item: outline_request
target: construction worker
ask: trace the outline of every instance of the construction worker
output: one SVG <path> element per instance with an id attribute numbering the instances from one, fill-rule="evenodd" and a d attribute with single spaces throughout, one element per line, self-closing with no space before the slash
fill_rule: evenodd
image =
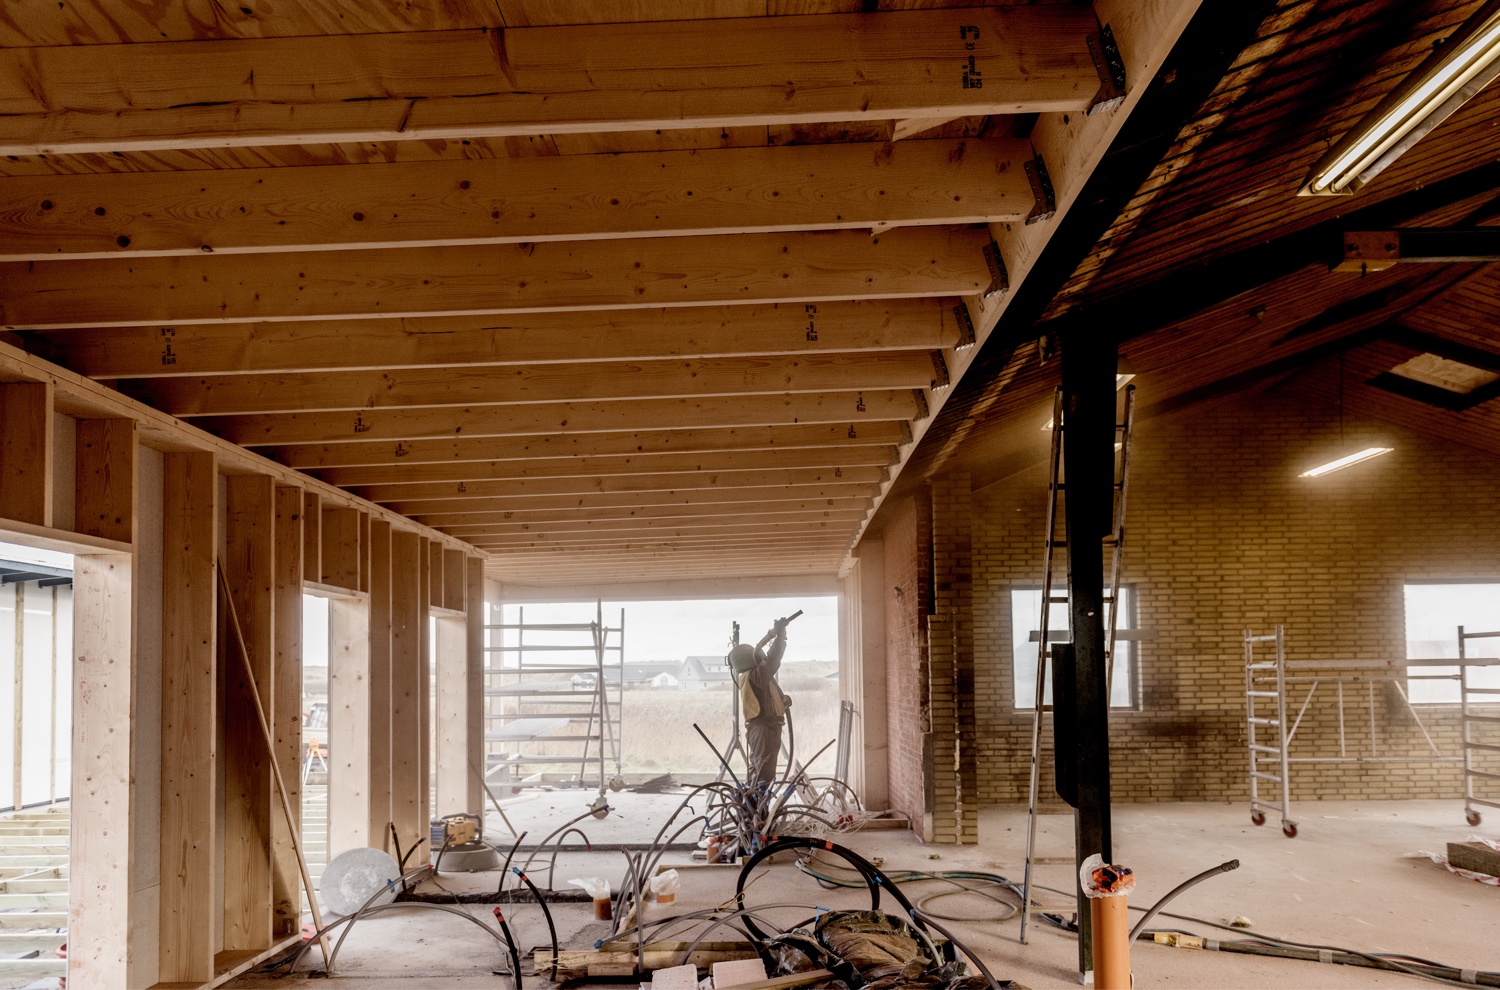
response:
<path id="1" fill-rule="evenodd" d="M 774 784 L 786 710 L 791 700 L 782 693 L 776 678 L 786 646 L 786 626 L 790 618 L 776 620 L 773 639 L 768 651 L 747 643 L 736 644 L 729 653 L 729 664 L 739 690 L 741 710 L 745 723 L 749 770 L 746 786 L 752 796 L 758 798 Z"/>

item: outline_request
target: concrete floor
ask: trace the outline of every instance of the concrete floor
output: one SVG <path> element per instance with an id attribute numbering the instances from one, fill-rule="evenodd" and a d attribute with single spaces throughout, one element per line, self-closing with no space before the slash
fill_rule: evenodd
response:
<path id="1" fill-rule="evenodd" d="M 1274 825 L 1254 828 L 1243 805 L 1203 804 L 1122 805 L 1115 809 L 1116 860 L 1137 870 L 1135 903 L 1146 905 L 1188 876 L 1231 857 L 1241 860 L 1241 870 L 1205 882 L 1177 899 L 1171 910 L 1223 924 L 1242 914 L 1262 933 L 1371 951 L 1400 951 L 1463 967 L 1500 969 L 1500 889 L 1461 879 L 1426 860 L 1402 858 L 1409 852 L 1435 850 L 1470 834 L 1456 801 L 1423 802 L 1310 802 L 1300 805 L 1301 835 L 1288 841 Z M 501 953 L 478 929 L 441 912 L 405 909 L 360 923 L 343 948 L 336 980 L 352 987 L 389 988 L 510 986 L 508 979 L 493 975 L 502 966 Z M 1137 986 L 1212 988 L 1416 986 L 1414 977 L 1356 968 L 1136 944 L 1132 961 Z M 924 846 L 906 832 L 864 832 L 846 838 L 865 857 L 882 857 L 885 871 L 975 869 L 1020 878 L 1024 849 L 1025 809 L 1006 806 L 984 810 L 978 847 Z M 1039 925 L 1029 946 L 1018 942 L 1018 922 L 955 925 L 997 975 L 1036 988 L 1076 986 L 1076 943 L 1073 936 Z M 789 865 L 779 865 L 754 884 L 752 902 L 794 902 L 831 908 L 868 906 L 864 891 L 824 891 Z M 686 870 L 677 912 L 710 907 L 732 896 L 735 868 Z M 558 886 L 579 875 L 623 876 L 624 856 L 618 851 L 567 854 L 558 861 Z M 586 905 L 562 904 L 552 907 L 564 946 L 588 947 L 603 933 Z M 543 918 L 533 905 L 514 905 L 506 914 L 524 948 L 547 945 Z M 1071 855 L 1071 819 L 1044 819 L 1040 856 Z M 993 913 L 994 903 L 961 895 L 932 905 L 945 913 Z M 1039 882 L 1066 889 L 1072 870 L 1065 863 L 1040 866 Z M 307 976 L 286 980 L 245 977 L 230 986 L 264 988 L 310 985 Z M 495 883 L 493 876 L 443 876 L 442 886 L 459 891 Z M 1236 936 L 1187 922 L 1159 922 L 1227 940 Z M 915 898 L 942 888 L 930 882 L 906 888 Z M 791 910 L 774 916 L 793 924 L 810 912 Z M 470 912 L 488 921 L 489 906 L 472 906 Z M 1494 837 L 1500 830 L 1489 822 L 1477 831 Z M 1068 898 L 1043 892 L 1049 903 L 1066 903 Z M 529 977 L 526 986 L 547 984 Z"/>

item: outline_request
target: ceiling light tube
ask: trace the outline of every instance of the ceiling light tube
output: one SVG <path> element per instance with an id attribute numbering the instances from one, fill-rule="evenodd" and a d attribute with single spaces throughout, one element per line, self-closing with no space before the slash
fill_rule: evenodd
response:
<path id="1" fill-rule="evenodd" d="M 1314 166 L 1298 195 L 1349 195 L 1380 172 L 1500 74 L 1500 0 L 1490 0 L 1353 128 L 1345 134 Z"/>
<path id="2" fill-rule="evenodd" d="M 1395 448 L 1388 447 L 1369 447 L 1354 453 L 1318 466 L 1302 473 L 1301 477 L 1316 478 L 1335 472 L 1356 464 L 1390 452 Z"/>

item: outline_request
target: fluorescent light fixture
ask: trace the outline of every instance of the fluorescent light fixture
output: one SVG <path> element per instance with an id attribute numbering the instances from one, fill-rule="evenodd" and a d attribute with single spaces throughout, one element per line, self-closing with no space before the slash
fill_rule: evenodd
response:
<path id="1" fill-rule="evenodd" d="M 1370 447 L 1354 453 L 1318 466 L 1302 473 L 1300 477 L 1320 477 L 1343 469 L 1353 465 L 1390 452 L 1395 448 L 1388 447 Z"/>
<path id="2" fill-rule="evenodd" d="M 1500 74 L 1500 0 L 1489 0 L 1391 93 L 1336 143 L 1314 166 L 1298 195 L 1348 195 L 1378 174 Z"/>

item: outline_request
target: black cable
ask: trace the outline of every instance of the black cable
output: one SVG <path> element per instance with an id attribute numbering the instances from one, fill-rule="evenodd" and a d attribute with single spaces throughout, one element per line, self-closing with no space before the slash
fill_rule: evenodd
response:
<path id="1" fill-rule="evenodd" d="M 513 968 L 514 990 L 522 990 L 522 980 L 520 958 L 516 943 L 501 909 L 497 906 L 492 910 L 509 948 Z"/>
<path id="2" fill-rule="evenodd" d="M 957 947 L 980 971 L 990 984 L 991 990 L 1002 990 L 999 983 L 981 959 L 979 955 L 962 942 L 949 930 L 932 920 L 931 916 L 924 914 L 928 923 L 941 934 L 945 936 L 951 944 Z"/>
<path id="3" fill-rule="evenodd" d="M 543 911 L 549 931 L 553 962 L 552 966 L 551 981 L 556 982 L 559 959 L 559 945 L 556 928 L 549 907 L 538 889 L 525 873 L 518 868 L 513 871 L 532 893 Z"/>

